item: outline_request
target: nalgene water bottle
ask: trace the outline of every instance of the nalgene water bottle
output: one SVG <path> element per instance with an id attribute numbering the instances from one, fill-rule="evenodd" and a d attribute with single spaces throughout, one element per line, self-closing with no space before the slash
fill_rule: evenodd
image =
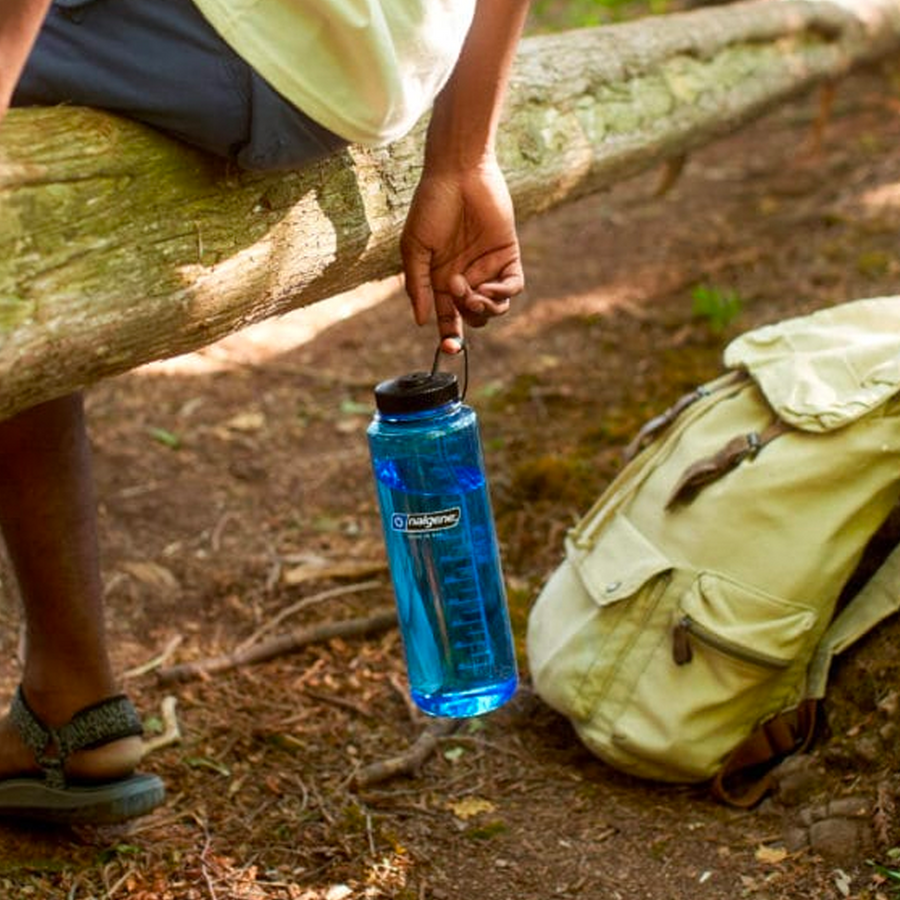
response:
<path id="1" fill-rule="evenodd" d="M 516 690 L 517 672 L 498 549 L 483 462 L 483 455 L 475 411 L 461 401 L 456 375 L 437 371 L 437 361 L 432 372 L 413 373 L 380 383 L 375 390 L 377 412 L 367 431 L 384 533 L 407 664 L 411 697 L 424 712 L 437 716 L 468 717 L 488 712 L 506 702 Z"/>

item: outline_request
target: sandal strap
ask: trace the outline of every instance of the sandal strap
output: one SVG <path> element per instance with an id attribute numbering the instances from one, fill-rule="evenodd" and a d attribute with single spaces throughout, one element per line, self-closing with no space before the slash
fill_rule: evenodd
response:
<path id="1" fill-rule="evenodd" d="M 124 694 L 110 697 L 84 708 L 73 715 L 69 722 L 57 728 L 45 725 L 32 710 L 19 686 L 13 698 L 10 710 L 10 720 L 42 769 L 46 783 L 51 787 L 64 788 L 66 783 L 64 769 L 65 760 L 74 752 L 100 746 L 126 737 L 143 735 L 143 728 L 139 715 L 130 700 Z"/>

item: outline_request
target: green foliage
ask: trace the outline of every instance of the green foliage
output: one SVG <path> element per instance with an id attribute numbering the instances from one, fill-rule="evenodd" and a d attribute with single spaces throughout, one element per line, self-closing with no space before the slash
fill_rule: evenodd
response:
<path id="1" fill-rule="evenodd" d="M 592 27 L 627 19 L 632 19 L 651 14 L 663 14 L 669 11 L 670 0 L 535 0 L 532 6 L 529 31 L 553 31 L 584 27 Z"/>
<path id="2" fill-rule="evenodd" d="M 880 883 L 879 887 L 883 896 L 900 897 L 900 869 L 897 868 L 900 861 L 900 848 L 893 848 L 887 852 L 889 863 L 881 863 L 871 860 L 867 861 L 874 871 L 876 877 Z"/>
<path id="3" fill-rule="evenodd" d="M 743 309 L 744 301 L 736 291 L 723 289 L 709 285 L 696 285 L 692 291 L 692 312 L 694 316 L 703 320 L 711 331 L 718 334 L 725 330 L 737 317 Z"/>
<path id="4" fill-rule="evenodd" d="M 865 277 L 873 279 L 883 278 L 887 276 L 890 272 L 894 258 L 890 253 L 880 250 L 870 250 L 860 254 L 857 258 L 856 266 L 859 273 Z"/>
<path id="5" fill-rule="evenodd" d="M 104 865 L 106 865 L 115 860 L 130 857 L 135 858 L 141 855 L 142 849 L 135 845 L 124 843 L 116 843 L 118 844 L 102 849 L 99 855 L 98 862 Z"/>
<path id="6" fill-rule="evenodd" d="M 467 829 L 465 833 L 466 837 L 477 840 L 491 840 L 504 834 L 508 831 L 508 827 L 503 821 L 492 821 L 474 828 Z"/>
<path id="7" fill-rule="evenodd" d="M 180 436 L 164 428 L 158 427 L 153 427 L 147 430 L 151 438 L 161 444 L 171 449 L 176 450 L 182 446 L 182 440 Z"/>

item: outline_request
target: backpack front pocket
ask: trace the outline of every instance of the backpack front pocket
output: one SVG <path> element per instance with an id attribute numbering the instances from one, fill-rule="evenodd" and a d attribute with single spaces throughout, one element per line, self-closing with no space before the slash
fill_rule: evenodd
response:
<path id="1" fill-rule="evenodd" d="M 796 670 L 805 660 L 810 643 L 818 638 L 817 613 L 811 608 L 782 600 L 720 575 L 704 572 L 697 577 L 675 608 L 669 638 L 644 671 L 613 727 L 613 741 L 623 753 L 639 756 L 652 766 L 655 759 L 666 768 L 655 777 L 678 780 L 702 780 L 712 775 L 730 751 L 764 719 L 799 700 L 803 681 Z"/>
<path id="2" fill-rule="evenodd" d="M 816 623 L 817 617 L 813 609 L 781 600 L 722 576 L 703 572 L 681 603 L 673 630 L 673 660 L 678 666 L 692 663 L 694 645 L 699 644 L 734 660 L 769 669 L 786 669 L 791 665 Z"/>

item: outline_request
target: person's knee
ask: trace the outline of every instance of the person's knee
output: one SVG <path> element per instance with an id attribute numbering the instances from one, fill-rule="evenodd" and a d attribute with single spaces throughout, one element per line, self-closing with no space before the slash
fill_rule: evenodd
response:
<path id="1" fill-rule="evenodd" d="M 70 432 L 74 429 L 81 430 L 84 426 L 84 412 L 83 393 L 74 392 L 51 400 L 34 405 L 16 413 L 10 417 L 0 421 L 0 459 L 18 452 L 31 453 L 36 445 L 44 440 Z"/>

